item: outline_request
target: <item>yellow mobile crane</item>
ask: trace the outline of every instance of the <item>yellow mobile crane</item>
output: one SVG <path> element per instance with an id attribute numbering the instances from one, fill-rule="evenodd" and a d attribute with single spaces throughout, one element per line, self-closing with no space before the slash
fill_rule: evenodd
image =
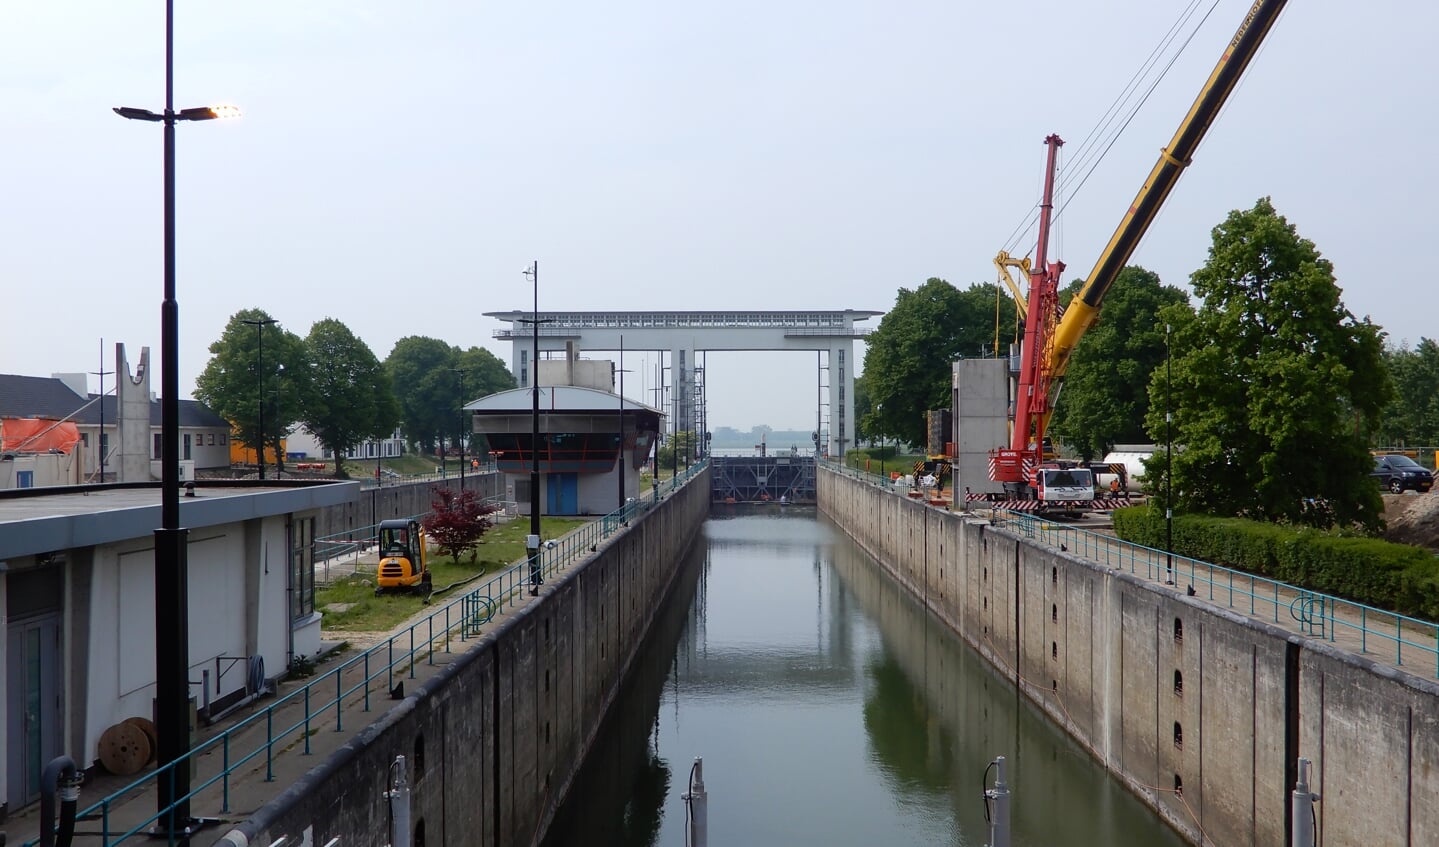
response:
<path id="1" fill-rule="evenodd" d="M 1038 245 L 1033 263 L 1001 253 L 994 261 L 1013 292 L 1026 322 L 1010 446 L 990 452 L 990 478 L 1003 484 L 1005 494 L 975 498 L 1000 500 L 1006 507 L 1026 509 L 1047 508 L 1069 511 L 1117 505 L 1093 499 L 1092 477 L 1088 468 L 1068 468 L 1044 461 L 1043 448 L 1048 422 L 1073 350 L 1097 318 L 1103 298 L 1161 208 L 1202 139 L 1284 7 L 1287 0 L 1255 0 L 1172 139 L 1161 155 L 1080 290 L 1060 315 L 1057 285 L 1065 264 L 1047 260 L 1056 154 L 1063 141 L 1053 134 L 1047 138 L 1048 163 L 1039 223 Z M 1017 268 L 1029 275 L 1029 292 L 1022 302 L 1008 269 Z M 1063 472 L 1063 486 L 1046 485 L 1046 477 Z"/>

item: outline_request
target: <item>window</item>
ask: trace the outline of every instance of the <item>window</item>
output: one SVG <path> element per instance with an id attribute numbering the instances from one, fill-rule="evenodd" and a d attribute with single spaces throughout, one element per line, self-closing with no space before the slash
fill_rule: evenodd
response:
<path id="1" fill-rule="evenodd" d="M 88 448 L 90 443 L 88 433 L 81 433 L 81 442 L 84 447 Z"/>
<path id="2" fill-rule="evenodd" d="M 192 435 L 187 433 L 183 437 L 183 449 L 182 456 L 184 460 L 188 460 L 192 459 Z"/>
<path id="3" fill-rule="evenodd" d="M 163 458 L 163 449 L 162 434 L 156 432 L 153 437 L 152 459 L 158 460 Z"/>
<path id="4" fill-rule="evenodd" d="M 206 439 L 206 446 L 215 446 L 216 442 L 216 436 L 214 432 L 207 434 Z"/>
<path id="5" fill-rule="evenodd" d="M 101 432 L 99 442 L 99 448 L 102 458 L 109 452 L 109 438 L 108 433 Z"/>
<path id="6" fill-rule="evenodd" d="M 293 520 L 290 525 L 291 552 L 290 565 L 290 579 L 291 613 L 292 620 L 310 616 L 314 611 L 314 534 L 315 518 L 304 518 Z"/>
<path id="7" fill-rule="evenodd" d="M 219 433 L 219 445 L 224 447 L 227 443 L 227 433 Z"/>

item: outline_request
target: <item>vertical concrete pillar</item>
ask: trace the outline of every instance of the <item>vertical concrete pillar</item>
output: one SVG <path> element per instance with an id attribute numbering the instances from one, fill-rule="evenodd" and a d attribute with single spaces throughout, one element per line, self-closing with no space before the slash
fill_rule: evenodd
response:
<path id="1" fill-rule="evenodd" d="M 694 431 L 694 374 L 695 358 L 693 345 L 672 348 L 670 352 L 671 360 L 671 379 L 673 408 L 664 410 L 673 416 L 675 430 L 680 431 Z"/>
<path id="2" fill-rule="evenodd" d="M 829 370 L 828 404 L 830 409 L 829 454 L 833 457 L 842 457 L 854 444 L 854 377 L 853 342 L 848 341 L 833 347 L 827 351 Z"/>
<path id="3" fill-rule="evenodd" d="M 119 443 L 119 457 L 114 464 L 118 482 L 150 482 L 150 448 L 151 422 L 150 413 L 149 348 L 143 346 L 138 366 L 132 374 L 127 358 L 124 344 L 117 344 L 115 369 L 116 383 L 117 432 Z"/>

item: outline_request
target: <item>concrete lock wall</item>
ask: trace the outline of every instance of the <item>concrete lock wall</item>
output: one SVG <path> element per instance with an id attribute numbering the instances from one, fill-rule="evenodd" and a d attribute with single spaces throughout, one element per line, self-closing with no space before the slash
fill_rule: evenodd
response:
<path id="1" fill-rule="evenodd" d="M 573 779 L 620 684 L 709 509 L 709 480 L 706 472 L 638 518 L 596 554 L 558 574 L 540 598 L 514 610 L 470 650 L 455 654 L 453 661 L 226 837 L 232 843 L 269 844 L 284 836 L 288 843 L 375 845 L 388 843 L 387 773 L 396 756 L 406 756 L 412 795 L 412 821 L 415 844 L 528 845 L 537 841 Z"/>
<path id="2" fill-rule="evenodd" d="M 1288 796 L 1298 755 L 1312 760 L 1311 788 L 1318 793 L 1319 845 L 1370 844 L 1422 845 L 1439 843 L 1439 804 L 1431 803 L 1439 775 L 1439 685 L 1187 596 L 1030 540 L 979 518 L 932 508 L 838 473 L 822 469 L 818 478 L 818 505 L 879 562 L 886 573 L 921 601 L 1193 844 L 1286 845 Z"/>

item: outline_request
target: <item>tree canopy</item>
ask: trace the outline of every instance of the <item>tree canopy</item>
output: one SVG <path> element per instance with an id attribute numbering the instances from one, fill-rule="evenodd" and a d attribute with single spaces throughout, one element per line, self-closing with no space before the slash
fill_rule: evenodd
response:
<path id="1" fill-rule="evenodd" d="M 1431 446 L 1439 443 L 1439 345 L 1433 340 L 1422 338 L 1413 349 L 1406 346 L 1384 351 L 1384 361 L 1395 387 L 1395 397 L 1383 414 L 1372 437 L 1373 444 L 1380 447 Z"/>
<path id="2" fill-rule="evenodd" d="M 1368 475 L 1372 465 L 1361 430 L 1374 425 L 1393 392 L 1381 360 L 1382 332 L 1367 320 L 1359 321 L 1343 307 L 1331 264 L 1263 198 L 1250 210 L 1232 212 L 1213 232 L 1208 261 L 1190 278 L 1201 305 L 1192 316 L 1184 303 L 1162 308 L 1160 319 L 1173 325 L 1173 384 L 1159 368 L 1151 385 L 1147 428 L 1156 443 L 1164 443 L 1166 395 L 1170 396 L 1174 425 L 1173 503 L 1180 510 L 1309 524 L 1378 527 L 1381 507 L 1380 492 Z M 1163 480 L 1162 458 L 1148 463 L 1150 480 Z"/>
<path id="3" fill-rule="evenodd" d="M 263 309 L 246 309 L 235 313 L 228 322 L 220 338 L 210 345 L 211 359 L 196 380 L 195 397 L 231 424 L 239 441 L 254 449 L 263 441 L 273 449 L 279 466 L 284 460 L 280 444 L 291 425 L 301 418 L 301 399 L 309 393 L 310 363 L 303 339 L 274 322 L 256 325 L 252 322 L 273 320 Z M 263 402 L 264 433 L 259 430 Z"/>
<path id="4" fill-rule="evenodd" d="M 301 420 L 316 439 L 337 457 L 368 438 L 380 439 L 390 435 L 398 424 L 399 410 L 388 375 L 370 348 L 339 320 L 327 318 L 315 323 L 305 341 L 312 366 L 310 390 L 305 393 L 301 405 Z M 337 460 L 337 475 L 341 466 Z"/>
<path id="5" fill-rule="evenodd" d="M 438 339 L 421 336 L 407 336 L 397 341 L 385 363 L 401 408 L 402 426 L 408 441 L 429 453 L 443 442 L 454 444 L 471 436 L 466 427 L 467 417 L 460 413 L 464 405 L 480 397 L 515 387 L 515 380 L 504 363 L 488 350 L 476 346 L 463 351 Z"/>
<path id="6" fill-rule="evenodd" d="M 450 372 L 453 360 L 453 347 L 438 339 L 421 336 L 408 336 L 398 340 L 385 362 L 401 410 L 402 426 L 408 441 L 419 446 L 424 452 L 433 452 L 445 435 L 456 431 L 460 417 L 459 390 L 454 373 Z"/>
<path id="7" fill-rule="evenodd" d="M 878 328 L 868 336 L 864 368 L 867 399 L 873 406 L 856 429 L 874 438 L 882 435 L 920 445 L 927 443 L 925 411 L 950 407 L 952 362 L 960 357 L 989 355 L 996 335 L 996 312 L 999 326 L 1013 325 L 1015 305 L 990 285 L 977 284 L 962 292 L 942 279 L 932 278 L 915 290 L 900 288 L 893 308 L 883 317 Z"/>
<path id="8" fill-rule="evenodd" d="M 1049 431 L 1087 461 L 1099 458 L 1117 443 L 1139 443 L 1148 439 L 1143 424 L 1149 408 L 1149 383 L 1154 370 L 1165 361 L 1164 325 L 1157 315 L 1162 307 L 1188 303 L 1184 290 L 1162 284 L 1157 275 L 1139 266 L 1128 266 L 1121 271 L 1106 298 L 1100 318 L 1079 342 L 1070 361 L 1060 403 L 1056 406 Z M 1067 287 L 1065 301 L 1079 290 L 1084 280 L 1076 280 Z"/>

